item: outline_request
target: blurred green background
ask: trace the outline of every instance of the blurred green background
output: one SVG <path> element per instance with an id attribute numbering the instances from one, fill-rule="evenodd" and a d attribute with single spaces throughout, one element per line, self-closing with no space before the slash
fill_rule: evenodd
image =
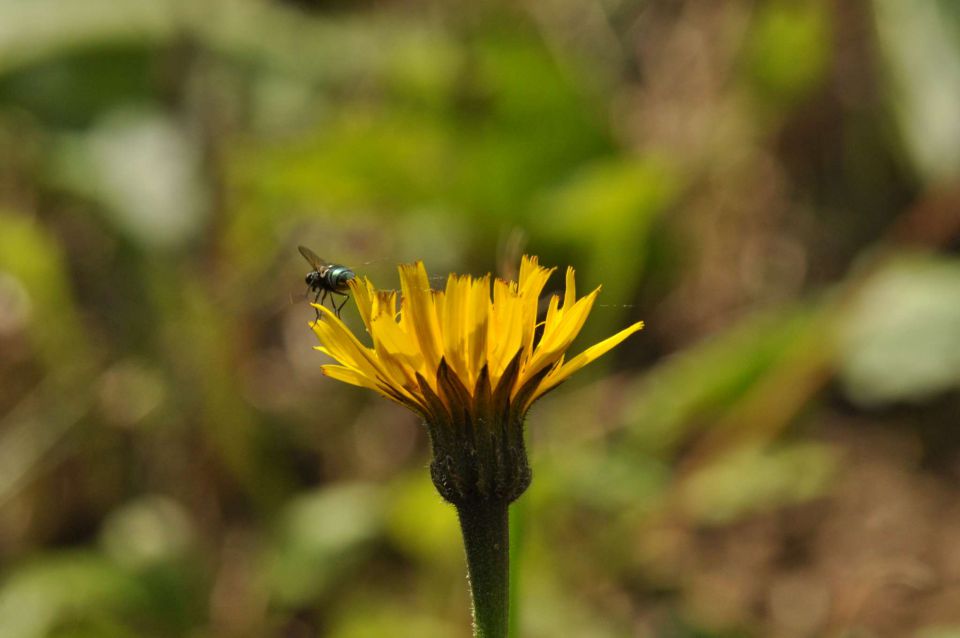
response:
<path id="1" fill-rule="evenodd" d="M 467 637 L 469 606 L 456 518 L 428 482 L 428 441 L 412 414 L 366 392 L 321 377 L 298 243 L 393 288 L 397 263 L 424 258 L 430 271 L 511 274 L 524 250 L 550 265 L 575 265 L 582 288 L 605 287 L 578 347 L 642 318 L 648 329 L 537 405 L 527 420 L 535 482 L 513 511 L 516 637 L 958 637 L 960 624 L 960 11 L 951 0 L 635 0 L 450 3 L 246 0 L 0 0 L 0 634 L 3 638 L 248 637 Z M 359 327 L 350 303 L 343 317 Z"/>

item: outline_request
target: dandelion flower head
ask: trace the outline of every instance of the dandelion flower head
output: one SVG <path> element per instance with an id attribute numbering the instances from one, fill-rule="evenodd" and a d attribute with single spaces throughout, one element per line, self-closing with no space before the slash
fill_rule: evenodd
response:
<path id="1" fill-rule="evenodd" d="M 399 266 L 401 291 L 379 290 L 364 276 L 350 281 L 351 291 L 373 347 L 363 344 L 333 312 L 320 305 L 321 319 L 311 324 L 321 344 L 315 348 L 339 362 L 322 366 L 325 375 L 347 383 L 368 388 L 421 414 L 428 421 L 446 421 L 479 402 L 493 401 L 508 407 L 513 419 L 521 419 L 532 403 L 644 326 L 640 321 L 568 359 L 566 352 L 583 327 L 599 292 L 598 288 L 577 300 L 574 270 L 567 267 L 564 295 L 551 295 L 543 322 L 538 322 L 541 294 L 554 269 L 540 266 L 536 257 L 524 256 L 517 283 L 493 278 L 488 275 L 477 278 L 467 275 L 450 275 L 443 290 L 432 290 L 423 262 Z"/>

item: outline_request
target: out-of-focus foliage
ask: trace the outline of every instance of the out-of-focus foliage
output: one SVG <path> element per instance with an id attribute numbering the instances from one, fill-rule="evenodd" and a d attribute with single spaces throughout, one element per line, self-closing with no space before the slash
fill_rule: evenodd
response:
<path id="1" fill-rule="evenodd" d="M 832 24 L 828 4 L 820 0 L 804 3 L 776 1 L 761 4 L 753 18 L 745 46 L 745 53 L 750 77 L 757 93 L 784 108 L 806 98 L 822 82 L 833 51 L 830 32 Z"/>
<path id="2" fill-rule="evenodd" d="M 960 101 L 960 26 L 956 4 L 947 1 L 936 0 L 911 6 L 892 0 L 877 0 L 878 33 L 881 37 L 891 82 L 894 88 L 893 109 L 899 119 L 901 134 L 918 171 L 925 178 L 935 180 L 954 180 L 960 170 L 960 123 L 954 115 L 956 106 Z"/>
<path id="3" fill-rule="evenodd" d="M 935 259 L 919 256 L 905 257 L 878 274 L 863 292 L 855 309 L 847 321 L 845 354 L 841 370 L 851 398 L 868 404 L 911 401 L 922 402 L 960 387 L 960 289 L 960 259 Z"/>
<path id="4" fill-rule="evenodd" d="M 550 265 L 574 265 L 584 288 L 604 285 L 583 342 L 643 318 L 649 327 L 609 358 L 539 403 L 528 420 L 534 484 L 513 509 L 514 635 L 527 637 L 954 636 L 960 632 L 960 495 L 956 486 L 960 433 L 960 13 L 949 0 L 588 2 L 348 3 L 317 0 L 0 0 L 0 636 L 15 638 L 468 636 L 469 614 L 457 520 L 429 483 L 427 439 L 413 416 L 370 395 L 323 379 L 309 328 L 299 243 L 390 286 L 398 263 L 423 258 L 432 273 L 492 271 L 512 277 L 524 250 Z"/>

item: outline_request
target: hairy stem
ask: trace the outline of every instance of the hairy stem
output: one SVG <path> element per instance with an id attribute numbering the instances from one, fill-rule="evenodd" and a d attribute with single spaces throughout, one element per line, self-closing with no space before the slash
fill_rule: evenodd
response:
<path id="1" fill-rule="evenodd" d="M 508 502 L 479 499 L 456 505 L 464 541 L 473 606 L 474 638 L 506 638 L 508 634 L 509 598 L 509 547 Z"/>

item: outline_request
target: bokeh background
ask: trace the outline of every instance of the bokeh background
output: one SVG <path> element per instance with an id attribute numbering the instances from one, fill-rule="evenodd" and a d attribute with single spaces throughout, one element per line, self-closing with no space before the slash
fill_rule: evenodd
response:
<path id="1" fill-rule="evenodd" d="M 516 637 L 957 637 L 960 633 L 960 11 L 952 0 L 555 0 L 508 2 L 375 2 L 335 0 L 1 0 L 0 21 L 0 634 L 5 638 L 237 637 L 455 638 L 468 636 L 469 609 L 457 520 L 428 482 L 428 442 L 414 415 L 367 392 L 322 378 L 309 322 L 298 243 L 392 287 L 396 264 L 423 258 L 431 272 L 513 273 L 524 250 L 550 265 L 575 265 L 582 287 L 605 286 L 579 347 L 642 318 L 649 328 L 537 405 L 527 420 L 535 482 L 513 511 Z M 350 303 L 344 319 L 359 325 Z"/>

